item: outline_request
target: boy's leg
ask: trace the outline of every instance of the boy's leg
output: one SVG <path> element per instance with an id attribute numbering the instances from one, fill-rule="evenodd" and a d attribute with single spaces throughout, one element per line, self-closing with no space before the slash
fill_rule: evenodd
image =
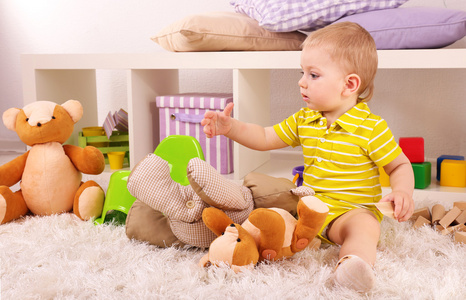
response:
<path id="1" fill-rule="evenodd" d="M 327 231 L 327 237 L 333 242 L 341 246 L 340 254 L 339 257 L 341 258 L 347 255 L 357 255 L 372 266 L 374 264 L 376 257 L 376 249 L 380 234 L 380 224 L 372 212 L 365 209 L 354 209 L 344 214 L 335 220 L 329 227 Z"/>
<path id="2" fill-rule="evenodd" d="M 354 209 L 337 218 L 329 227 L 327 231 L 327 237 L 334 243 L 341 245 L 340 253 L 339 255 L 340 259 L 337 265 L 335 273 L 335 280 L 341 285 L 363 292 L 367 292 L 373 287 L 375 280 L 372 268 L 376 258 L 376 249 L 380 234 L 380 224 L 372 212 L 364 209 Z"/>

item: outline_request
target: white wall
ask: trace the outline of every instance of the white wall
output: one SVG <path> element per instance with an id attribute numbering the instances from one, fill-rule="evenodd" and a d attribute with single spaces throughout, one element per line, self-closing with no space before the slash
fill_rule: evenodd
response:
<path id="1" fill-rule="evenodd" d="M 167 25 L 190 14 L 212 11 L 234 11 L 227 0 L 173 0 L 167 1 L 149 0 L 44 0 L 0 0 L 0 113 L 11 107 L 23 107 L 20 59 L 21 53 L 134 53 L 164 51 L 159 45 L 149 39 Z M 98 77 L 99 119 L 104 119 L 108 111 L 126 107 L 126 98 L 125 80 L 114 71 L 98 71 Z M 0 149 L 7 146 L 6 141 L 18 141 L 15 133 L 6 129 L 1 121 L 0 128 Z M 217 75 L 215 82 L 204 83 L 201 76 L 196 76 L 195 84 L 221 89 L 221 85 L 228 81 Z"/>
<path id="2" fill-rule="evenodd" d="M 23 107 L 20 66 L 20 53 L 98 53 L 146 52 L 166 51 L 148 38 L 167 25 L 189 14 L 211 11 L 234 11 L 227 0 L 173 0 L 169 1 L 143 0 L 132 1 L 128 0 L 0 0 L 0 113 L 11 107 Z M 374 112 L 382 115 L 388 122 L 396 136 L 423 136 L 426 140 L 426 155 L 432 159 L 441 154 L 466 154 L 466 126 L 462 119 L 466 114 L 466 97 L 465 70 L 405 70 L 401 71 L 383 70 L 377 74 L 375 98 L 369 103 Z M 277 123 L 300 108 L 302 104 L 297 84 L 300 74 L 296 70 L 272 71 L 272 123 Z M 126 90 L 124 76 L 118 72 L 101 70 L 98 74 L 99 123 L 103 120 L 108 111 L 126 107 Z M 210 72 L 198 71 L 185 71 L 180 73 L 181 81 L 180 91 L 223 91 L 228 92 L 232 90 L 231 71 Z M 466 10 L 466 0 L 410 0 L 403 6 L 435 6 Z M 7 130 L 0 123 L 0 149 L 5 148 L 8 141 L 18 141 L 15 133 Z M 466 47 L 466 39 L 462 39 L 455 47 Z"/>

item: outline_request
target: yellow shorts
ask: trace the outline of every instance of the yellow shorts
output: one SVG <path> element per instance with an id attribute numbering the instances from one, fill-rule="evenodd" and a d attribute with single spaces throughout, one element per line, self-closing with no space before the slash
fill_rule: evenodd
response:
<path id="1" fill-rule="evenodd" d="M 315 196 L 325 203 L 326 203 L 329 208 L 329 212 L 327 217 L 321 229 L 318 234 L 318 238 L 320 238 L 323 242 L 331 244 L 336 244 L 327 239 L 326 233 L 327 228 L 330 223 L 337 218 L 347 212 L 353 209 L 362 208 L 366 209 L 373 212 L 378 221 L 381 222 L 383 218 L 383 214 L 374 206 L 369 206 L 359 205 L 356 203 L 352 203 L 338 200 L 316 194 Z"/>

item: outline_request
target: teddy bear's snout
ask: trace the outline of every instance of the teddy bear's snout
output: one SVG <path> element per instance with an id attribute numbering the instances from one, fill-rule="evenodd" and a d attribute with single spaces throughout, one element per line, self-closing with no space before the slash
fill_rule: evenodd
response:
<path id="1" fill-rule="evenodd" d="M 42 117 L 40 118 L 34 117 L 36 118 L 30 117 L 29 118 L 28 122 L 30 126 L 35 126 L 40 127 L 45 124 L 49 122 L 51 119 L 50 117 L 46 118 Z"/>

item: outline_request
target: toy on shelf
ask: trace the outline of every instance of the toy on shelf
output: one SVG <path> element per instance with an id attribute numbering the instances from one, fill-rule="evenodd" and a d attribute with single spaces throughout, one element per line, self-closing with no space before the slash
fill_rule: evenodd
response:
<path id="1" fill-rule="evenodd" d="M 465 158 L 464 156 L 454 155 L 442 155 L 437 158 L 437 172 L 436 177 L 437 181 L 440 181 L 441 175 L 441 164 L 444 159 L 455 160 L 464 160 Z"/>
<path id="2" fill-rule="evenodd" d="M 422 163 L 411 163 L 413 170 L 415 182 L 415 188 L 418 189 L 424 189 L 428 187 L 431 183 L 432 172 L 431 171 L 431 163 L 429 162 L 424 162 Z"/>
<path id="3" fill-rule="evenodd" d="M 222 111 L 229 103 L 233 102 L 233 95 L 229 93 L 185 93 L 181 94 L 156 96 L 156 102 L 158 109 L 158 115 L 153 117 L 159 120 L 159 125 L 160 141 L 170 135 L 187 135 L 196 138 L 200 144 L 207 162 L 218 171 L 222 174 L 228 174 L 233 172 L 233 141 L 222 135 L 216 136 L 211 138 L 207 138 L 200 124 L 207 110 L 214 111 Z"/>
<path id="4" fill-rule="evenodd" d="M 462 160 L 456 160 L 444 159 L 441 163 L 441 167 L 440 184 L 441 186 L 460 187 L 466 187 L 466 161 Z"/>
<path id="5" fill-rule="evenodd" d="M 421 208 L 416 210 L 412 215 L 411 220 L 414 221 L 413 228 L 418 228 L 424 226 L 431 226 L 442 234 L 445 235 L 454 234 L 454 241 L 459 242 L 466 243 L 466 239 L 464 239 L 466 231 L 466 202 L 454 202 L 451 210 L 446 211 L 444 206 L 440 204 L 435 204 L 430 210 L 427 208 Z"/>
<path id="6" fill-rule="evenodd" d="M 100 174 L 105 168 L 104 158 L 101 152 L 93 146 L 82 148 L 72 145 L 62 145 L 72 135 L 74 128 L 74 124 L 80 120 L 83 114 L 83 108 L 80 102 L 74 100 L 70 100 L 61 105 L 47 101 L 39 101 L 28 104 L 23 109 L 11 108 L 3 113 L 3 122 L 7 128 L 16 132 L 23 143 L 30 146 L 30 150 L 0 167 L 0 223 L 2 224 L 18 218 L 30 211 L 37 215 L 48 215 L 72 211 L 80 218 L 86 220 L 100 216 L 105 198 L 104 192 L 100 186 L 94 181 L 81 182 L 82 173 L 91 174 Z M 21 180 L 21 190 L 14 192 L 9 188 Z"/>
<path id="7" fill-rule="evenodd" d="M 294 185 L 295 183 L 297 187 L 302 186 L 303 182 L 303 176 L 304 166 L 298 166 L 294 168 L 293 167 L 292 174 L 294 176 L 293 181 Z"/>
<path id="8" fill-rule="evenodd" d="M 113 135 L 115 131 L 124 132 L 128 132 L 128 114 L 124 109 L 120 109 L 120 110 L 116 112 L 113 114 L 109 112 L 104 122 L 103 127 L 106 135 L 109 140 L 112 135 Z"/>
<path id="9" fill-rule="evenodd" d="M 379 180 L 382 187 L 390 187 L 390 179 L 388 174 L 386 173 L 384 168 L 383 167 L 379 167 Z"/>
<path id="10" fill-rule="evenodd" d="M 425 161 L 424 152 L 424 139 L 421 137 L 400 137 L 399 140 L 399 145 L 411 163 L 422 163 Z"/>
<path id="11" fill-rule="evenodd" d="M 204 209 L 202 218 L 207 227 L 213 231 L 218 237 L 211 243 L 208 253 L 200 260 L 199 265 L 204 267 L 210 264 L 216 265 L 226 263 L 237 273 L 243 268 L 251 268 L 260 261 L 269 260 L 273 261 L 292 256 L 296 253 L 303 250 L 312 242 L 325 220 L 329 210 L 327 205 L 317 198 L 312 196 L 307 196 L 300 199 L 297 205 L 298 215 L 298 221 L 288 212 L 282 209 L 270 208 L 260 208 L 252 211 L 247 219 L 240 225 L 235 223 L 222 211 L 212 207 Z"/>
<path id="12" fill-rule="evenodd" d="M 109 152 L 125 152 L 124 165 L 129 166 L 129 136 L 127 132 L 113 131 L 113 133 L 108 139 L 103 130 L 101 130 L 102 134 L 85 136 L 84 132 L 79 132 L 78 141 L 78 145 L 83 148 L 90 145 L 93 145 L 104 154 L 105 164 L 109 164 L 108 155 Z M 98 133 L 95 131 L 89 134 Z M 101 127 L 92 127 L 95 128 L 103 128 Z"/>

